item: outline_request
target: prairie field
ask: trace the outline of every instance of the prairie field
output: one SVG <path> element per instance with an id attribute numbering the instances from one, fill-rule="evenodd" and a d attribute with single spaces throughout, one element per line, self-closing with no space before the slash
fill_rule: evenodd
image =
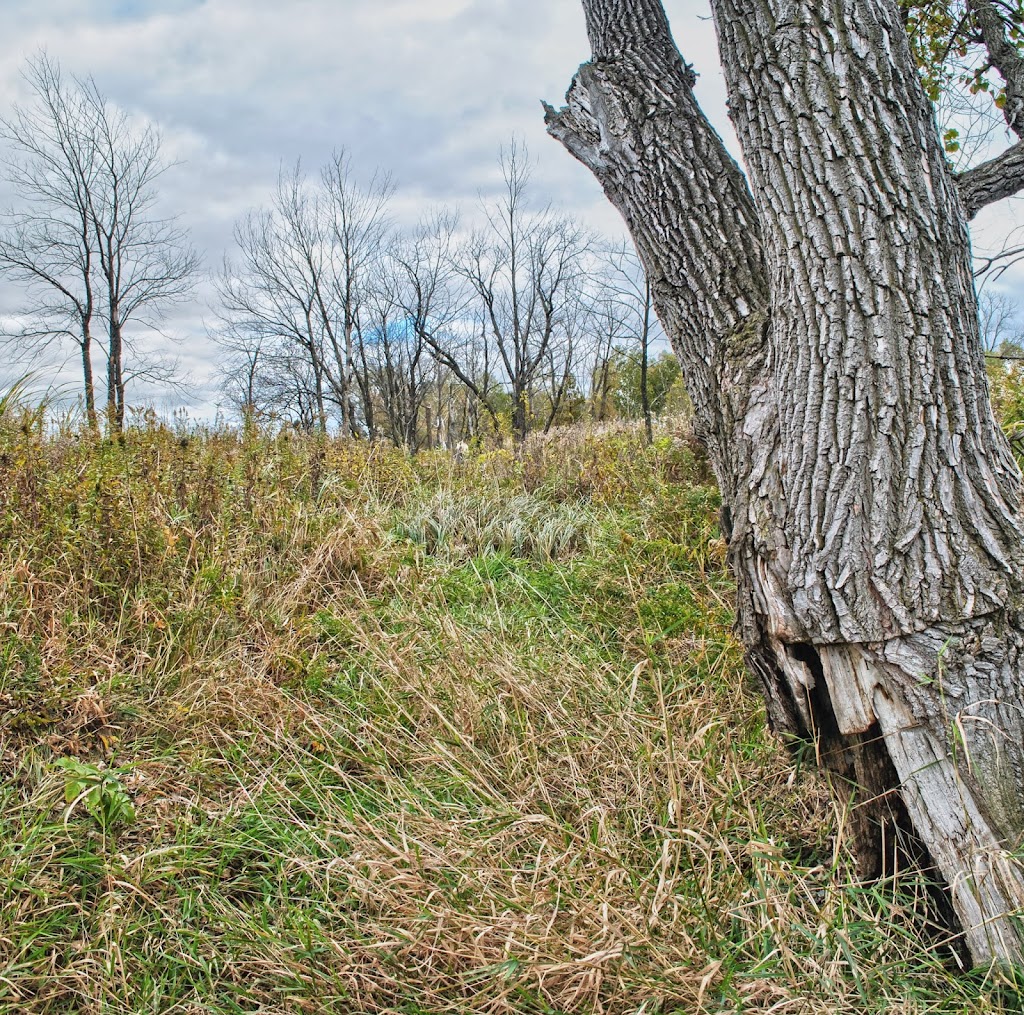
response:
<path id="1" fill-rule="evenodd" d="M 731 632 L 732 587 L 717 526 L 718 491 L 682 420 L 662 422 L 649 447 L 639 426 L 566 427 L 521 446 L 417 453 L 269 427 L 207 428 L 141 419 L 114 442 L 8 403 L 0 427 L 0 1012 L 21 1015 L 393 1013 L 830 1013 L 1020 1012 L 1022 999 L 1007 971 L 958 971 L 930 916 L 920 878 L 861 885 L 841 841 L 844 818 L 813 771 L 813 751 L 787 752 L 766 728 L 760 697 Z"/>

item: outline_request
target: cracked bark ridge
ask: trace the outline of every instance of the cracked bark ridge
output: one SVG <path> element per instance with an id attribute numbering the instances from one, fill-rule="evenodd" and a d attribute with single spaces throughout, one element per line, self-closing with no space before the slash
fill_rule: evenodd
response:
<path id="1" fill-rule="evenodd" d="M 723 519 L 738 586 L 738 627 L 766 694 L 771 722 L 782 734 L 813 740 L 838 789 L 854 793 L 853 844 L 869 877 L 891 869 L 907 840 L 911 858 L 936 867 L 972 957 L 1020 959 L 1024 949 L 1017 913 L 1024 904 L 1024 878 L 1013 854 L 1024 838 L 1024 722 L 1020 707 L 1022 564 L 1020 477 L 989 407 L 963 210 L 894 5 L 886 0 L 834 0 L 829 5 L 791 0 L 712 0 L 734 120 L 750 173 L 750 188 L 693 97 L 693 74 L 676 51 L 658 0 L 583 0 L 595 59 L 579 69 L 562 110 L 546 107 L 547 129 L 592 170 L 628 224 L 653 284 L 658 311 L 684 367 L 698 420 L 723 488 Z"/>

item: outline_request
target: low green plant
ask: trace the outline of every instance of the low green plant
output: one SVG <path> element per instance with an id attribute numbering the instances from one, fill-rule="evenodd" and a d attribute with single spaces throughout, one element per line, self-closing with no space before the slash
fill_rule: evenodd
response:
<path id="1" fill-rule="evenodd" d="M 64 794 L 66 804 L 65 821 L 80 807 L 84 808 L 105 836 L 119 826 L 133 824 L 136 819 L 135 806 L 121 779 L 130 769 L 108 769 L 66 757 L 55 760 L 55 765 L 65 773 Z"/>

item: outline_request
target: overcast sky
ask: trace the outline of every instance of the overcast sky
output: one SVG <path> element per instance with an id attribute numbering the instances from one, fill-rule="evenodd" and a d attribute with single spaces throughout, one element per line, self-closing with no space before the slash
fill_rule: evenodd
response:
<path id="1" fill-rule="evenodd" d="M 604 233 L 621 231 L 619 221 L 590 175 L 544 133 L 540 99 L 559 103 L 576 67 L 589 54 L 579 0 L 4 0 L 5 31 L 0 39 L 0 109 L 27 97 L 21 73 L 28 58 L 43 49 L 68 73 L 92 76 L 111 101 L 161 126 L 166 153 L 180 163 L 161 182 L 164 199 L 188 227 L 211 272 L 231 245 L 232 223 L 248 209 L 266 202 L 280 167 L 299 158 L 313 171 L 339 146 L 349 150 L 356 173 L 369 177 L 376 167 L 392 172 L 398 187 L 396 215 L 412 220 L 438 202 L 472 208 L 498 183 L 497 152 L 514 135 L 525 141 L 536 164 L 533 180 L 536 193 L 577 214 Z M 701 0 L 666 0 L 677 42 L 700 73 L 696 92 L 711 119 L 732 144 L 708 6 Z M 208 413 L 214 399 L 206 385 L 215 355 L 204 334 L 206 285 L 196 305 L 176 312 L 170 326 L 183 340 L 179 353 L 199 383 L 195 407 Z M 16 310 L 17 294 L 0 287 L 0 314 Z"/>

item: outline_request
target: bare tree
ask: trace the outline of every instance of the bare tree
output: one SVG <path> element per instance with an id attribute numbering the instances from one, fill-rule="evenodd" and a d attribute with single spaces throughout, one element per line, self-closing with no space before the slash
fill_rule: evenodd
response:
<path id="1" fill-rule="evenodd" d="M 280 173 L 270 209 L 250 213 L 234 227 L 238 261 L 226 259 L 218 279 L 218 341 L 229 351 L 245 350 L 250 358 L 258 348 L 263 360 L 261 376 L 269 380 L 276 365 L 290 379 L 282 390 L 300 393 L 299 379 L 310 388 L 301 392 L 301 402 L 313 405 L 313 417 L 322 431 L 329 426 L 327 356 L 334 345 L 333 330 L 335 323 L 328 243 L 316 196 L 310 192 L 299 164 L 292 171 Z M 334 379 L 334 387 L 343 391 L 344 380 Z M 305 365 L 300 371 L 295 368 L 300 359 Z"/>
<path id="2" fill-rule="evenodd" d="M 534 415 L 543 420 L 543 432 L 548 433 L 554 424 L 565 417 L 574 418 L 578 408 L 572 403 L 580 401 L 581 387 L 578 374 L 584 360 L 583 356 L 591 320 L 582 274 L 576 277 L 572 290 L 564 301 L 557 333 L 547 347 L 542 367 L 538 372 L 538 391 L 531 393 L 531 402 L 538 403 L 543 400 L 547 405 L 535 404 Z"/>
<path id="3" fill-rule="evenodd" d="M 221 393 L 226 403 L 244 421 L 287 421 L 307 432 L 323 433 L 323 422 L 316 394 L 317 388 L 312 365 L 304 350 L 288 341 L 276 341 L 243 327 L 236 329 L 219 321 L 210 334 L 211 341 L 220 347 L 223 355 L 218 365 Z"/>
<path id="4" fill-rule="evenodd" d="M 281 176 L 270 208 L 249 214 L 236 228 L 237 258 L 227 260 L 219 278 L 218 335 L 234 364 L 252 371 L 253 391 L 290 390 L 269 384 L 271 371 L 288 368 L 291 378 L 306 377 L 321 429 L 334 415 L 351 437 L 384 435 L 415 450 L 423 439 L 444 441 L 474 425 L 482 409 L 497 432 L 507 409 L 516 437 L 526 435 L 531 395 L 547 401 L 538 416 L 550 427 L 571 388 L 583 331 L 579 306 L 586 238 L 577 224 L 546 209 L 534 213 L 526 205 L 527 172 L 524 152 L 513 147 L 503 154 L 505 198 L 487 209 L 487 225 L 461 244 L 456 240 L 457 217 L 441 210 L 404 237 L 389 226 L 388 209 L 393 187 L 389 176 L 378 173 L 361 186 L 344 151 L 335 154 L 313 185 L 298 168 Z M 464 388 L 467 397 L 455 398 L 452 379 Z M 298 357 L 308 366 L 297 374 L 292 367 Z"/>
<path id="5" fill-rule="evenodd" d="M 613 366 L 617 347 L 629 337 L 627 311 L 608 289 L 599 281 L 591 289 L 587 306 L 588 314 L 588 348 L 584 359 L 586 389 L 588 393 L 591 419 L 600 422 L 610 417 L 612 392 L 615 381 Z"/>
<path id="6" fill-rule="evenodd" d="M 603 267 L 597 282 L 601 297 L 608 306 L 606 312 L 617 314 L 626 344 L 622 351 L 627 355 L 636 357 L 639 363 L 639 383 L 640 413 L 643 420 L 648 443 L 653 442 L 653 427 L 649 375 L 651 345 L 664 338 L 660 324 L 654 312 L 653 295 L 648 277 L 634 249 L 625 242 L 604 250 Z"/>
<path id="7" fill-rule="evenodd" d="M 445 385 L 438 367 L 443 356 L 436 350 L 451 348 L 445 339 L 463 312 L 466 299 L 457 281 L 451 257 L 451 244 L 457 221 L 451 213 L 438 211 L 405 237 L 393 237 L 379 263 L 377 282 L 370 295 L 376 385 L 387 418 L 390 438 L 416 451 L 420 443 L 421 418 L 431 388 L 439 398 Z M 438 407 L 434 423 L 440 424 L 442 409 Z"/>
<path id="8" fill-rule="evenodd" d="M 263 353 L 263 375 L 275 365 L 294 364 L 297 355 L 308 365 L 295 377 L 306 377 L 318 427 L 325 431 L 334 406 L 340 421 L 352 435 L 374 431 L 374 402 L 370 373 L 372 357 L 364 341 L 368 295 L 378 275 L 388 233 L 385 212 L 392 185 L 386 178 L 375 176 L 367 189 L 357 186 L 346 155 L 336 153 L 315 184 L 308 181 L 300 165 L 280 174 L 270 208 L 249 213 L 235 228 L 237 260 L 227 259 L 218 279 L 219 305 L 217 313 L 226 348 L 237 344 L 240 333 L 248 333 L 250 346 L 257 342 Z"/>
<path id="9" fill-rule="evenodd" d="M 321 174 L 325 228 L 330 247 L 330 281 L 337 326 L 328 331 L 334 368 L 328 370 L 350 432 L 357 436 L 362 425 L 374 435 L 373 401 L 362 329 L 362 320 L 369 291 L 379 271 L 385 241 L 389 234 L 388 206 L 395 187 L 389 174 L 377 172 L 364 187 L 356 180 L 349 155 L 341 149 L 333 155 Z M 356 394 L 362 402 L 362 420 L 356 406 Z"/>
<path id="10" fill-rule="evenodd" d="M 435 364 L 432 386 L 435 397 L 440 400 L 447 387 L 445 373 L 449 373 L 467 393 L 465 428 L 475 429 L 481 408 L 487 414 L 495 431 L 500 429 L 500 414 L 504 390 L 498 370 L 497 355 L 490 340 L 486 315 L 475 303 L 460 268 L 456 235 L 458 218 L 449 212 L 440 210 L 420 225 L 411 238 L 397 248 L 393 258 L 402 308 L 417 336 L 424 344 Z M 433 408 L 434 422 L 431 432 L 441 425 L 442 406 L 439 401 Z"/>
<path id="11" fill-rule="evenodd" d="M 93 326 L 97 311 L 94 271 L 95 252 L 88 194 L 96 186 L 98 171 L 91 141 L 92 109 L 76 87 L 65 84 L 58 67 L 44 57 L 31 61 L 25 75 L 36 100 L 30 107 L 16 107 L 11 117 L 0 119 L 0 137 L 8 147 L 3 159 L 4 172 L 21 204 L 19 208 L 6 213 L 0 240 L 0 271 L 26 289 L 27 301 L 22 328 L 5 336 L 31 355 L 44 354 L 53 342 L 67 340 L 77 346 L 82 368 L 84 403 L 90 427 L 98 427 L 93 366 Z"/>
<path id="12" fill-rule="evenodd" d="M 1024 188 L 1024 140 L 957 177 L 951 172 L 895 0 L 711 0 L 732 112 L 750 176 L 746 179 L 697 105 L 694 70 L 679 56 L 660 0 L 583 0 L 593 59 L 578 70 L 562 111 L 547 107 L 548 130 L 594 173 L 629 225 L 654 291 L 657 309 L 685 370 L 688 390 L 723 491 L 723 525 L 738 586 L 738 624 L 775 728 L 793 742 L 812 743 L 838 791 L 856 796 L 847 833 L 868 877 L 915 860 L 933 869 L 973 959 L 1022 960 L 1024 877 L 1018 850 L 1024 834 L 1024 714 L 1020 694 L 1024 631 L 1024 526 L 1021 477 L 989 403 L 966 221 L 981 207 Z M 1007 127 L 1024 137 L 1024 62 L 1000 1 L 970 0 L 988 58 L 1006 83 Z"/>
<path id="13" fill-rule="evenodd" d="M 1006 291 L 989 289 L 979 293 L 979 314 L 982 342 L 987 356 L 997 355 L 1008 352 L 1009 347 L 1017 348 L 1024 337 L 1024 318 L 1020 301 L 1014 298 Z"/>
<path id="14" fill-rule="evenodd" d="M 221 392 L 230 408 L 236 411 L 243 421 L 269 417 L 276 414 L 279 407 L 268 391 L 268 380 L 272 375 L 281 371 L 280 365 L 273 362 L 279 350 L 275 343 L 228 318 L 219 320 L 216 326 L 207 331 L 211 342 L 219 347 L 222 354 L 217 367 Z"/>
<path id="15" fill-rule="evenodd" d="M 24 316 L 29 320 L 12 338 L 42 352 L 52 340 L 70 340 L 77 346 L 82 365 L 84 402 L 90 425 L 98 425 L 93 361 L 95 321 L 102 320 L 106 331 L 106 402 L 110 425 L 116 430 L 123 426 L 126 384 L 132 376 L 169 377 L 167 361 L 146 361 L 128 328 L 134 320 L 151 328 L 168 305 L 189 296 L 198 262 L 177 222 L 156 212 L 156 182 L 167 167 L 160 155 L 160 135 L 153 126 L 137 127 L 124 112 L 110 106 L 92 79 L 64 79 L 56 63 L 42 55 L 31 61 L 25 75 L 33 94 L 33 102 L 0 121 L 0 136 L 9 150 L 3 164 L 21 204 L 8 214 L 0 243 L 0 269 L 25 286 L 29 299 Z M 133 366 L 126 366 L 126 352 L 132 353 Z"/>
<path id="16" fill-rule="evenodd" d="M 486 342 L 492 345 L 500 362 L 512 402 L 512 429 L 517 440 L 525 437 L 530 422 L 529 395 L 579 281 L 581 262 L 588 240 L 578 223 L 547 208 L 534 212 L 528 207 L 529 168 L 526 151 L 515 143 L 501 151 L 500 162 L 504 184 L 500 200 L 485 208 L 488 226 L 475 233 L 460 255 L 460 270 L 475 296 L 485 325 Z"/>
<path id="17" fill-rule="evenodd" d="M 120 429 L 124 421 L 127 374 L 125 352 L 139 353 L 127 328 L 136 321 L 152 329 L 168 306 L 187 298 L 192 292 L 199 259 L 176 220 L 157 213 L 155 184 L 168 166 L 162 158 L 160 133 L 151 124 L 137 129 L 125 113 L 110 106 L 91 79 L 80 84 L 85 101 L 93 108 L 95 125 L 92 139 L 97 165 L 97 185 L 87 191 L 91 225 L 97 253 L 96 264 L 104 288 L 107 335 L 107 412 L 115 429 Z"/>

